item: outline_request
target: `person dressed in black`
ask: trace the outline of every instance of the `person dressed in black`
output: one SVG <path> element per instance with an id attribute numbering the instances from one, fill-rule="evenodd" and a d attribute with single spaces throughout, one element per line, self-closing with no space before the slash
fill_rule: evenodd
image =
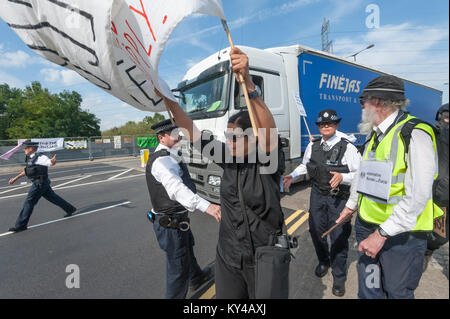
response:
<path id="1" fill-rule="evenodd" d="M 194 238 L 190 228 L 188 213 L 197 210 L 204 212 L 214 217 L 219 223 L 220 219 L 220 207 L 210 203 L 196 194 L 196 187 L 189 174 L 187 167 L 178 153 L 176 147 L 180 139 L 178 132 L 178 127 L 169 120 L 165 120 L 152 126 L 158 137 L 159 145 L 149 157 L 146 168 L 146 180 L 153 208 L 148 216 L 153 225 L 155 234 L 160 247 L 166 254 L 166 299 L 185 299 L 189 288 L 194 291 L 213 277 L 213 272 L 211 267 L 201 270 L 194 255 Z"/>
<path id="2" fill-rule="evenodd" d="M 320 112 L 316 123 L 322 136 L 313 140 L 308 146 L 305 152 L 302 163 L 290 174 L 284 177 L 284 185 L 287 189 L 297 177 L 308 173 L 311 179 L 312 186 L 310 198 L 310 209 L 309 226 L 311 236 L 319 262 L 315 270 L 316 277 L 324 277 L 331 265 L 334 282 L 332 291 L 334 295 L 342 297 L 345 293 L 345 285 L 347 270 L 348 239 L 351 233 L 351 224 L 348 222 L 330 232 L 331 246 L 330 250 L 327 239 L 321 235 L 334 225 L 350 194 L 350 186 L 355 174 L 359 167 L 360 156 L 355 146 L 350 143 L 347 139 L 343 138 L 344 134 L 337 131 L 338 125 L 341 120 L 333 109 L 328 109 Z"/>
<path id="3" fill-rule="evenodd" d="M 425 268 L 430 260 L 433 252 L 449 241 L 449 219 L 448 215 L 449 207 L 449 104 L 447 103 L 440 107 L 436 114 L 436 125 L 437 133 L 436 135 L 439 161 L 438 162 L 438 170 L 439 174 L 433 185 L 433 199 L 436 204 L 439 205 L 444 212 L 444 214 L 438 221 L 442 223 L 445 234 L 438 234 L 431 232 L 428 237 L 427 246 L 427 250 L 425 254 Z"/>
<path id="4" fill-rule="evenodd" d="M 18 232 L 26 230 L 27 226 L 35 205 L 36 205 L 41 197 L 43 197 L 52 203 L 62 208 L 66 213 L 64 217 L 69 217 L 76 211 L 75 207 L 63 199 L 54 192 L 50 185 L 50 180 L 48 177 L 48 167 L 55 165 L 56 161 L 56 155 L 51 159 L 44 155 L 36 152 L 40 143 L 37 142 L 26 141 L 23 143 L 26 156 L 26 168 L 17 176 L 9 180 L 9 184 L 11 185 L 19 179 L 25 176 L 31 179 L 32 183 L 22 209 L 16 221 L 15 226 L 9 229 L 9 231 Z"/>
<path id="5" fill-rule="evenodd" d="M 236 46 L 230 53 L 233 72 L 243 75 L 254 112 L 255 126 L 259 129 L 257 138 L 253 133 L 249 113 L 245 111 L 237 113 L 229 118 L 225 134 L 226 142 L 222 143 L 213 137 L 202 135 L 177 102 L 172 101 L 160 95 L 173 114 L 179 126 L 187 131 L 184 136 L 188 136 L 194 147 L 202 149 L 202 155 L 212 160 L 223 168 L 220 190 L 220 197 L 222 212 L 216 256 L 215 282 L 217 299 L 255 299 L 255 267 L 254 252 L 256 248 L 269 245 L 273 234 L 281 234 L 284 221 L 280 203 L 281 160 L 279 143 L 274 119 L 269 109 L 258 94 L 249 74 L 248 57 Z M 238 189 L 242 189 L 244 207 L 242 207 Z M 248 218 L 248 228 L 244 220 L 244 213 Z"/>

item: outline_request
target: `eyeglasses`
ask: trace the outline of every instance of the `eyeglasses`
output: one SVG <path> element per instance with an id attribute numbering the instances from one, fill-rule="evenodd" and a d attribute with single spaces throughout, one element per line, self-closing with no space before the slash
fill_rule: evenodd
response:
<path id="1" fill-rule="evenodd" d="M 321 128 L 327 126 L 331 126 L 329 127 L 334 126 L 338 123 L 336 122 L 325 122 L 327 123 L 322 123 L 318 124 L 318 127 Z"/>
<path id="2" fill-rule="evenodd" d="M 360 97 L 359 99 L 359 103 L 363 106 L 364 106 L 365 102 L 367 99 L 368 98 L 364 98 Z"/>
<path id="3" fill-rule="evenodd" d="M 229 132 L 225 131 L 224 134 L 225 138 L 230 141 L 236 141 L 238 139 L 242 138 L 246 136 L 244 133 L 238 134 L 232 133 L 234 132 Z"/>

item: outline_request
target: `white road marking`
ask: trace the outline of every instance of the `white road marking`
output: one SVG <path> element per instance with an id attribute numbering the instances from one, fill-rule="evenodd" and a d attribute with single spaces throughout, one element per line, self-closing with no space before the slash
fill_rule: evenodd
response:
<path id="1" fill-rule="evenodd" d="M 76 174 L 78 175 L 73 175 L 61 177 L 53 178 L 54 177 L 50 176 L 51 181 L 53 182 L 65 180 L 73 178 L 82 177 L 86 175 L 82 174 Z M 118 172 L 122 172 L 123 170 L 124 169 L 120 169 L 118 170 L 114 170 L 104 171 L 97 173 L 92 173 L 89 175 L 94 176 L 102 175 L 106 174 Z M 0 187 L 0 189 L 4 189 L 6 188 L 10 189 L 16 186 L 7 186 L 5 187 Z M 31 185 L 31 183 L 26 183 L 24 184 Z M 15 188 L 13 189 L 17 189 L 19 188 Z"/>
<path id="2" fill-rule="evenodd" d="M 123 172 L 109 178 L 107 179 L 110 180 L 114 179 L 129 172 L 133 170 L 133 169 L 134 168 L 130 169 L 123 171 Z"/>
<path id="3" fill-rule="evenodd" d="M 101 211 L 113 208 L 120 206 L 126 205 L 132 203 L 129 201 L 127 201 L 122 203 L 94 210 L 79 214 L 74 215 L 70 217 L 63 218 L 39 224 L 28 227 L 28 229 L 36 228 L 39 227 L 50 224 L 56 223 L 62 221 L 69 220 L 75 218 L 76 218 L 90 214 Z M 7 233 L 0 234 L 0 237 L 3 237 L 15 233 L 13 232 L 5 232 Z"/>
<path id="4" fill-rule="evenodd" d="M 56 186 L 53 187 L 53 189 L 59 189 L 59 187 L 72 183 L 77 181 L 91 177 L 93 175 L 87 175 L 85 176 L 71 181 L 65 182 L 67 183 L 60 184 Z"/>
<path id="5" fill-rule="evenodd" d="M 0 237 L 6 236 L 15 233 L 13 232 L 5 232 L 7 233 L 0 234 Z"/>
<path id="6" fill-rule="evenodd" d="M 31 186 L 29 185 L 25 185 L 23 186 L 15 187 L 12 189 L 11 189 L 1 192 L 0 193 L 1 194 L 7 193 L 13 191 L 24 188 Z"/>
<path id="7" fill-rule="evenodd" d="M 86 183 L 79 184 L 75 185 L 71 185 L 58 188 L 58 190 L 76 187 L 84 186 L 101 183 L 108 182 L 112 182 L 124 179 L 126 179 L 134 177 L 140 177 L 146 175 L 144 174 L 140 174 L 136 175 L 133 175 L 117 178 L 113 180 L 104 180 Z M 21 193 L 23 194 L 18 194 L 1 197 L 0 196 L 0 201 L 1 199 L 5 199 L 23 196 L 28 194 L 26 193 Z"/>

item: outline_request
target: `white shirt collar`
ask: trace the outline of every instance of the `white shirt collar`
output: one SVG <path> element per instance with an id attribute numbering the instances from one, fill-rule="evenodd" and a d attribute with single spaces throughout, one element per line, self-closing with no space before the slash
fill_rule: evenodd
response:
<path id="1" fill-rule="evenodd" d="M 393 124 L 395 120 L 398 115 L 399 111 L 397 110 L 385 119 L 379 126 L 375 126 L 374 129 L 378 134 L 380 130 L 381 134 L 385 134 L 388 128 Z"/>
<path id="2" fill-rule="evenodd" d="M 155 152 L 161 150 L 166 150 L 173 155 L 178 155 L 178 150 L 171 148 L 168 147 L 162 144 L 159 144 L 155 150 Z"/>
<path id="3" fill-rule="evenodd" d="M 332 147 L 342 139 L 336 134 L 331 137 L 331 138 L 326 141 L 325 142 L 323 138 L 322 137 L 320 145 L 321 143 L 321 146 L 324 142 L 325 143 L 331 147 Z"/>

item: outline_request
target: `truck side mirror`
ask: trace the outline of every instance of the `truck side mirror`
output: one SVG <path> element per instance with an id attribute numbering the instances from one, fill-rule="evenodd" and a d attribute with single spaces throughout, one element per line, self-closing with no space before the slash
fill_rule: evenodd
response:
<path id="1" fill-rule="evenodd" d="M 282 148 L 289 147 L 289 139 L 285 138 L 280 138 L 281 142 L 281 146 L 284 147 Z"/>

